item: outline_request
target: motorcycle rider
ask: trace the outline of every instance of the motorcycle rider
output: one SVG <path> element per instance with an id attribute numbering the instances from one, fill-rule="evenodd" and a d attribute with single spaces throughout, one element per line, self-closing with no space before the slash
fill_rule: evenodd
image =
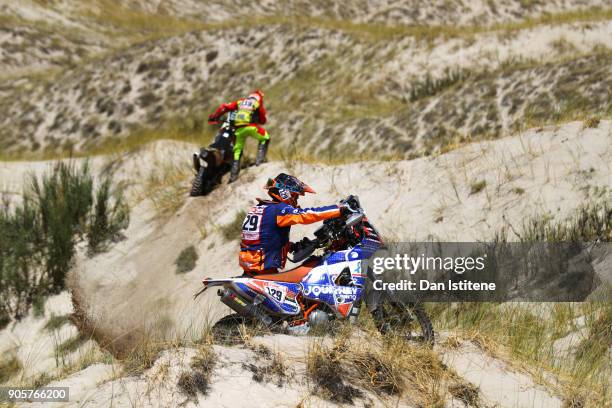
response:
<path id="1" fill-rule="evenodd" d="M 289 242 L 289 235 L 291 226 L 297 224 L 309 224 L 331 218 L 338 217 L 351 209 L 342 205 L 331 205 L 322 207 L 302 208 L 298 207 L 298 198 L 306 193 L 316 193 L 313 189 L 295 177 L 281 172 L 273 179 L 269 179 L 264 189 L 268 191 L 271 201 L 257 198 L 258 202 L 246 215 L 242 227 L 242 238 L 239 259 L 239 264 L 248 275 L 276 273 L 285 266 L 288 252 L 292 249 L 296 249 L 296 245 Z"/>
<path id="2" fill-rule="evenodd" d="M 263 92 L 259 90 L 255 90 L 245 98 L 239 99 L 233 102 L 221 104 L 214 113 L 208 117 L 209 123 L 215 123 L 220 117 L 226 113 L 230 112 L 230 120 L 236 129 L 235 134 L 236 139 L 233 150 L 233 159 L 231 168 L 230 183 L 237 179 L 240 169 L 240 163 L 246 138 L 251 137 L 257 139 L 259 144 L 256 162 L 257 166 L 261 164 L 265 158 L 270 137 L 265 129 L 259 125 L 267 123 L 266 112 L 264 105 L 264 96 Z"/>

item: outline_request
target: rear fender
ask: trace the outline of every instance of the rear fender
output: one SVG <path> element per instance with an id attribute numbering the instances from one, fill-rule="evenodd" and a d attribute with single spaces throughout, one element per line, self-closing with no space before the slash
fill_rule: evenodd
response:
<path id="1" fill-rule="evenodd" d="M 214 279 L 206 278 L 202 280 L 202 285 L 203 283 L 204 287 L 194 295 L 194 299 L 198 297 L 199 295 L 203 293 L 208 289 L 212 287 L 218 286 L 222 286 L 226 285 L 231 284 L 236 280 L 235 278 L 219 279 Z"/>

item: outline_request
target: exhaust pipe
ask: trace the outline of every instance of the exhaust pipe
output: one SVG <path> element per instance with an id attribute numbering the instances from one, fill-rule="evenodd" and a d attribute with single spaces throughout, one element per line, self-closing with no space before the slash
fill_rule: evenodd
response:
<path id="1" fill-rule="evenodd" d="M 249 318 L 253 318 L 263 323 L 264 325 L 269 326 L 272 324 L 272 318 L 261 311 L 258 306 L 262 301 L 257 302 L 258 298 L 254 303 L 245 300 L 239 296 L 236 292 L 228 288 L 223 289 L 219 289 L 217 293 L 221 298 L 221 302 L 242 316 Z"/>

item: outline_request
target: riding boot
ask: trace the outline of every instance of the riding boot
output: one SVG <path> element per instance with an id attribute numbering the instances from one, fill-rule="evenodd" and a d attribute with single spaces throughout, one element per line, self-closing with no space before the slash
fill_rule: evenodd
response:
<path id="1" fill-rule="evenodd" d="M 229 182 L 230 183 L 234 182 L 238 177 L 240 171 L 241 163 L 241 159 L 233 160 L 232 164 Z"/>
<path id="2" fill-rule="evenodd" d="M 256 158 L 256 162 L 255 165 L 258 166 L 262 164 L 265 161 L 269 143 L 269 141 L 265 141 L 265 142 L 259 144 Z"/>

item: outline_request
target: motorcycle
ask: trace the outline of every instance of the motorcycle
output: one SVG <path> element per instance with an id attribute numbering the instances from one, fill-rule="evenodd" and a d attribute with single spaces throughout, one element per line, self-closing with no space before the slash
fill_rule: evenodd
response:
<path id="1" fill-rule="evenodd" d="M 223 176 L 231 170 L 233 155 L 233 149 L 235 141 L 235 129 L 228 117 L 222 124 L 212 144 L 205 148 L 201 148 L 199 152 L 193 153 L 193 166 L 196 173 L 192 185 L 190 196 L 198 196 L 208 194 L 216 185 L 220 183 Z"/>
<path id="2" fill-rule="evenodd" d="M 222 178 L 226 173 L 231 172 L 230 183 L 236 180 L 240 171 L 241 165 L 241 159 L 237 160 L 233 160 L 233 151 L 236 138 L 235 133 L 236 129 L 233 124 L 234 120 L 234 112 L 231 112 L 222 123 L 221 127 L 212 144 L 205 148 L 201 148 L 199 152 L 193 153 L 193 166 L 196 173 L 192 185 L 190 192 L 190 196 L 198 196 L 208 194 L 216 185 L 220 184 Z M 258 166 L 265 161 L 269 143 L 263 143 L 258 146 L 255 165 Z M 220 122 L 210 120 L 209 124 L 217 124 Z"/>
<path id="3" fill-rule="evenodd" d="M 434 333 L 430 319 L 420 304 L 405 301 L 392 291 L 374 291 L 371 284 L 376 278 L 366 263 L 383 244 L 382 238 L 368 219 L 356 196 L 350 196 L 340 202 L 349 206 L 352 212 L 347 216 L 325 220 L 320 228 L 316 230 L 314 239 L 305 238 L 297 244 L 297 249 L 293 251 L 293 263 L 303 262 L 300 266 L 285 272 L 274 274 L 235 277 L 224 279 L 213 279 L 205 278 L 202 282 L 205 287 L 193 296 L 197 297 L 211 287 L 219 287 L 217 294 L 222 302 L 236 313 L 222 319 L 214 326 L 219 327 L 235 324 L 250 323 L 273 329 L 280 328 L 291 333 L 307 334 L 311 327 L 322 326 L 333 320 L 356 321 L 364 300 L 381 333 L 394 332 L 405 336 L 406 340 L 433 345 Z M 314 255 L 317 250 L 322 253 Z"/>

